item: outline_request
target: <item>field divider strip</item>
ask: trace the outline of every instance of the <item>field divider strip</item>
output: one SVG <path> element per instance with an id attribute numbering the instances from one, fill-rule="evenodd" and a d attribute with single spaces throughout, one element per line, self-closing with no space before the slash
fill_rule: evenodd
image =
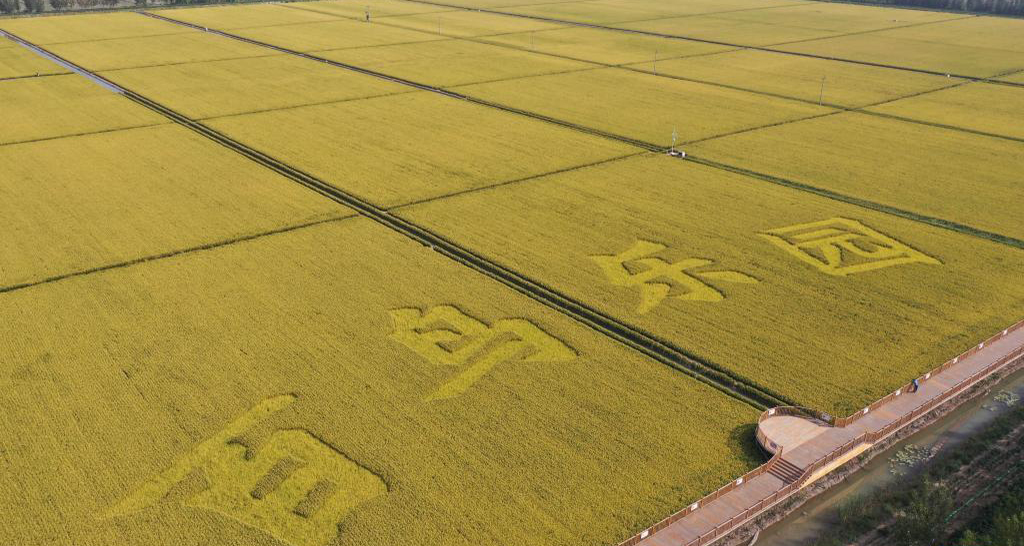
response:
<path id="1" fill-rule="evenodd" d="M 402 78 L 288 49 L 212 29 L 206 29 L 208 32 L 293 54 L 301 57 L 401 84 L 503 111 L 517 114 L 592 135 L 628 144 L 654 153 L 665 153 L 668 148 L 657 144 L 616 134 L 503 104 L 485 100 L 446 89 L 416 82 Z M 698 160 L 692 156 L 685 158 L 707 166 L 813 193 L 820 196 L 973 236 L 1024 249 L 1024 241 L 951 221 L 919 214 L 887 205 L 845 195 L 807 184 L 777 177 L 768 174 L 705 159 Z M 875 113 L 860 110 L 865 107 L 838 110 L 730 132 L 683 143 L 687 144 L 720 138 L 735 134 L 848 112 L 858 112 L 870 115 Z M 139 13 L 175 24 L 205 29 L 206 28 L 150 13 Z M 981 80 L 962 78 L 953 87 L 970 84 Z M 910 96 L 917 96 L 938 90 L 927 90 Z M 870 106 L 891 102 L 900 99 L 890 99 Z"/>
<path id="2" fill-rule="evenodd" d="M 382 208 L 246 145 L 135 92 L 103 79 L 100 75 L 90 73 L 93 78 L 101 79 L 128 98 L 215 142 L 252 160 L 398 233 L 452 260 L 489 277 L 522 294 L 613 339 L 630 348 L 753 407 L 763 409 L 777 405 L 793 405 L 788 399 L 753 383 L 739 375 L 699 357 L 685 349 L 592 308 L 535 280 L 477 254 L 425 228 L 394 215 Z M 83 71 L 89 71 L 47 51 L 50 56 Z M 16 36 L 10 35 L 16 41 L 28 43 Z"/>
<path id="3" fill-rule="evenodd" d="M 711 44 L 715 45 L 754 50 L 796 56 L 885 68 L 931 75 L 947 76 L 978 81 L 991 81 L 985 78 L 896 65 L 836 57 L 817 54 L 776 49 L 770 46 L 745 45 L 715 40 L 616 27 L 591 23 L 577 22 L 540 16 L 510 13 L 486 8 L 469 8 L 427 0 L 406 0 L 416 3 L 487 13 L 497 15 L 530 19 L 544 22 L 589 28 L 610 31 Z M 997 80 L 992 81 L 1017 87 L 1024 87 L 1024 83 L 1008 82 L 1001 82 Z M 816 40 L 824 40 L 832 37 L 823 37 Z M 879 32 L 888 29 L 879 29 L 872 32 Z"/>

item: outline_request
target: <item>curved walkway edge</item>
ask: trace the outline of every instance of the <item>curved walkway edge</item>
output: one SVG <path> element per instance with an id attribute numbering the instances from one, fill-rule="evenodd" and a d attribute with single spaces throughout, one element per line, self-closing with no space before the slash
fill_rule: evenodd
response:
<path id="1" fill-rule="evenodd" d="M 703 546 L 713 543 L 871 447 L 876 443 L 912 423 L 940 405 L 993 374 L 1024 359 L 1024 321 L 1021 321 L 918 378 L 918 387 L 908 384 L 849 417 L 837 418 L 802 408 L 780 407 L 768 410 L 759 417 L 756 440 L 773 456 L 768 462 L 694 503 L 624 541 L 618 546 Z"/>

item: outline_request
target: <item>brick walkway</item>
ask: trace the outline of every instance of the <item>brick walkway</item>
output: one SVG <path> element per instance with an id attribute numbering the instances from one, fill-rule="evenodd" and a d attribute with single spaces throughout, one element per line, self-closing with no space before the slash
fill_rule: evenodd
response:
<path id="1" fill-rule="evenodd" d="M 773 412 L 759 423 L 759 431 L 766 440 L 761 442 L 770 448 L 773 443 L 782 447 L 782 453 L 748 476 L 755 474 L 716 498 L 703 500 L 652 529 L 647 536 L 639 535 L 622 544 L 626 545 L 659 546 L 693 546 L 709 544 L 801 488 L 806 486 L 882 439 L 917 419 L 942 402 L 1024 355 L 1024 329 L 1019 324 L 1005 335 L 986 342 L 983 347 L 960 357 L 947 368 L 926 377 L 917 392 L 901 393 L 844 427 L 837 427 L 781 411 Z"/>

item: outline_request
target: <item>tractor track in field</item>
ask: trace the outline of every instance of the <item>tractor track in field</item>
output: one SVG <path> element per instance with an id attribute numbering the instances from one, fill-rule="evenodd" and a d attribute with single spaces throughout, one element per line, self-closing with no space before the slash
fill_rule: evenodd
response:
<path id="1" fill-rule="evenodd" d="M 1024 88 L 1024 83 L 1010 82 L 938 71 L 872 62 L 810 53 L 782 50 L 767 46 L 743 45 L 729 42 L 640 30 L 614 27 L 598 24 L 572 21 L 540 16 L 510 13 L 486 8 L 471 8 L 427 0 L 408 0 L 415 3 L 468 11 L 474 11 L 496 15 L 529 19 L 543 22 L 617 32 L 650 36 L 669 39 L 690 41 L 734 48 L 752 50 L 861 65 L 939 76 L 945 76 Z M 828 39 L 836 36 L 816 38 L 816 40 Z M 946 21 L 919 23 L 922 24 L 933 24 Z M 879 29 L 871 32 L 877 32 L 891 29 Z"/>
<path id="2" fill-rule="evenodd" d="M 101 84 L 191 130 L 320 194 L 457 262 L 491 278 L 526 296 L 690 377 L 754 407 L 761 409 L 779 405 L 794 405 L 791 401 L 705 360 L 674 344 L 631 326 L 522 274 L 498 264 L 427 229 L 390 213 L 386 210 L 235 140 L 201 123 L 192 120 L 144 96 L 123 87 L 10 33 L 5 33 L 9 38 L 81 73 L 95 79 Z"/>

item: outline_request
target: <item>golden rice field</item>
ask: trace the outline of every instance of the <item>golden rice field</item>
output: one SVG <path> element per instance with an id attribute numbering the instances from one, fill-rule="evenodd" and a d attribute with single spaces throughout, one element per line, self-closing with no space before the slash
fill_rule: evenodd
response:
<path id="1" fill-rule="evenodd" d="M 892 100 L 961 83 L 960 79 L 953 81 L 941 76 L 906 72 L 895 72 L 890 69 L 754 50 L 740 50 L 674 59 L 647 59 L 643 62 L 628 65 L 631 69 L 686 79 L 696 80 L 784 97 L 854 108 Z"/>
<path id="2" fill-rule="evenodd" d="M 351 213 L 340 205 L 323 199 L 275 174 L 179 126 L 167 124 L 154 127 L 106 132 L 0 147 L 0 165 L 6 182 L 4 199 L 0 200 L 0 211 L 7 234 L 0 250 L 0 287 L 38 281 L 55 276 L 190 248 Z M 126 149 L 137 156 L 128 168 L 122 163 Z"/>
<path id="3" fill-rule="evenodd" d="M 834 111 L 826 107 L 685 80 L 660 78 L 654 75 L 613 68 L 592 70 L 457 87 L 458 91 L 476 97 L 602 130 L 614 134 L 667 146 L 671 143 L 674 130 L 681 142 L 723 135 L 752 128 L 821 115 Z M 579 100 L 565 100 L 565 89 L 585 90 Z M 622 89 L 630 89 L 630 94 L 623 94 Z"/>
<path id="4" fill-rule="evenodd" d="M 372 25 L 346 20 L 332 20 L 320 22 L 275 26 L 266 26 L 233 30 L 233 34 L 301 52 L 319 52 L 342 49 L 357 48 L 372 52 L 374 47 L 395 44 L 410 44 L 449 39 L 434 33 L 426 33 L 383 25 Z"/>
<path id="5" fill-rule="evenodd" d="M 257 111 L 277 110 L 317 103 L 336 103 L 349 100 L 409 92 L 408 88 L 363 75 L 334 69 L 314 61 L 287 55 L 269 56 L 183 64 L 165 65 L 113 71 L 103 75 L 116 83 L 167 105 L 192 118 L 197 119 L 244 114 Z"/>
<path id="6" fill-rule="evenodd" d="M 166 119 L 75 74 L 22 78 L 0 82 L 0 102 L 3 106 L 4 121 L 0 125 L 0 145 L 37 140 L 51 139 L 66 136 L 167 123 Z"/>
<path id="7" fill-rule="evenodd" d="M 219 6 L 184 9 L 179 9 L 161 14 L 177 20 L 216 29 L 225 30 L 256 27 L 298 24 L 337 20 L 329 15 L 309 10 L 295 9 L 283 4 L 257 4 L 234 6 Z"/>
<path id="8" fill-rule="evenodd" d="M 866 35 L 845 36 L 778 46 L 784 50 L 847 59 L 893 65 L 975 77 L 992 77 L 1024 69 L 1024 44 L 1018 38 L 1022 23 L 1018 20 L 993 17 L 970 17 L 934 24 L 880 31 Z"/>
<path id="9" fill-rule="evenodd" d="M 4 338 L 1 346 L 13 364 L 3 373 L 2 416 L 8 471 L 22 478 L 6 483 L 0 531 L 45 541 L 150 545 L 154 542 L 328 544 L 468 544 L 529 543 L 540 537 L 554 546 L 597 543 L 626 534 L 753 466 L 738 433 L 757 417 L 757 411 L 654 362 L 381 226 L 353 219 L 6 294 L 0 317 L 22 335 Z M 487 326 L 524 328 L 523 340 L 554 345 L 524 360 L 504 358 L 457 397 L 432 402 L 426 398 L 464 371 L 459 363 L 439 360 L 400 335 L 406 328 L 399 311 L 429 317 L 443 311 L 472 340 L 486 334 Z M 249 487 L 260 487 L 258 470 L 290 456 L 313 462 L 305 471 L 346 487 L 335 494 L 344 502 L 323 506 L 314 520 L 298 517 L 287 504 L 309 478 L 299 476 L 265 498 L 281 509 L 255 513 Z"/>
<path id="10" fill-rule="evenodd" d="M 360 2 L 350 2 L 331 0 L 316 0 L 307 2 L 289 4 L 288 7 L 319 12 L 334 16 L 360 20 L 364 19 L 368 8 L 372 18 L 390 17 L 390 16 L 453 11 L 453 9 L 437 6 L 399 0 L 372 0 Z"/>
<path id="11" fill-rule="evenodd" d="M 640 152 L 627 145 L 428 93 L 417 93 L 221 118 L 208 121 L 210 126 L 235 139 L 282 160 L 329 183 L 379 205 L 389 207 L 493 185 Z M 561 150 L 558 154 L 546 153 L 551 149 Z"/>
<path id="12" fill-rule="evenodd" d="M 321 57 L 370 69 L 421 83 L 442 87 L 447 87 L 495 81 L 516 80 L 530 76 L 580 71 L 596 68 L 593 64 L 554 57 L 540 56 L 527 52 L 498 46 L 459 40 L 444 40 L 425 43 L 405 44 L 364 49 L 348 49 L 318 53 Z"/>
<path id="13" fill-rule="evenodd" d="M 0 537 L 17 546 L 82 546 L 200 544 L 288 546 L 614 546 L 765 462 L 754 436 L 759 414 L 774 404 L 796 404 L 841 417 L 853 413 L 1022 318 L 1024 117 L 1024 20 L 801 0 L 446 0 L 443 6 L 400 0 L 319 0 L 144 10 L 169 21 L 130 11 L 0 18 L 1 30 L 73 63 L 70 69 L 0 33 L 0 431 Z M 655 341 L 670 349 L 650 357 Z"/>
<path id="14" fill-rule="evenodd" d="M 843 113 L 707 141 L 691 146 L 694 155 L 726 163 L 740 164 L 745 168 L 826 189 L 847 196 L 870 200 L 921 215 L 945 219 L 1016 238 L 1024 238 L 1024 228 L 1018 204 L 1024 197 L 1024 189 L 1019 182 L 1021 162 L 1021 142 L 856 113 Z M 869 140 L 861 137 L 865 134 L 873 135 Z"/>
<path id="15" fill-rule="evenodd" d="M 647 155 L 403 209 L 399 213 L 502 263 L 524 268 L 558 289 L 692 350 L 803 404 L 841 415 L 848 414 L 929 369 L 959 348 L 1016 320 L 1024 290 L 1019 281 L 1024 253 L 948 232 L 702 166 Z M 869 271 L 841 273 L 783 250 L 768 236 L 772 230 L 827 221 L 845 229 L 861 230 L 849 220 L 899 241 L 915 259 Z M 668 274 L 656 278 L 670 287 L 665 295 L 646 294 L 641 286 L 620 284 L 595 257 L 624 253 L 637 249 L 631 260 L 660 259 L 667 265 L 700 259 L 676 278 Z M 735 271 L 749 278 L 699 277 L 704 272 Z"/>
<path id="16" fill-rule="evenodd" d="M 240 58 L 264 57 L 277 54 L 260 47 L 199 32 L 151 36 L 56 44 L 47 48 L 52 52 L 90 70 L 99 71 L 191 63 Z"/>
<path id="17" fill-rule="evenodd" d="M 496 35 L 485 38 L 486 42 L 557 56 L 614 65 L 652 61 L 656 55 L 662 60 L 675 58 L 696 56 L 733 49 L 727 46 L 680 40 L 672 40 L 636 34 L 610 33 L 602 30 L 579 27 L 571 27 L 544 31 Z"/>
<path id="18" fill-rule="evenodd" d="M 0 80 L 40 75 L 46 75 L 61 74 L 69 72 L 61 66 L 46 60 L 24 48 L 14 47 L 14 42 L 6 41 L 13 46 L 0 48 Z"/>
<path id="19" fill-rule="evenodd" d="M 959 86 L 937 92 L 895 101 L 868 109 L 872 111 L 929 122 L 1024 140 L 1024 128 L 1019 122 L 1024 116 L 1024 97 L 1019 88 L 996 84 L 979 83 Z"/>

